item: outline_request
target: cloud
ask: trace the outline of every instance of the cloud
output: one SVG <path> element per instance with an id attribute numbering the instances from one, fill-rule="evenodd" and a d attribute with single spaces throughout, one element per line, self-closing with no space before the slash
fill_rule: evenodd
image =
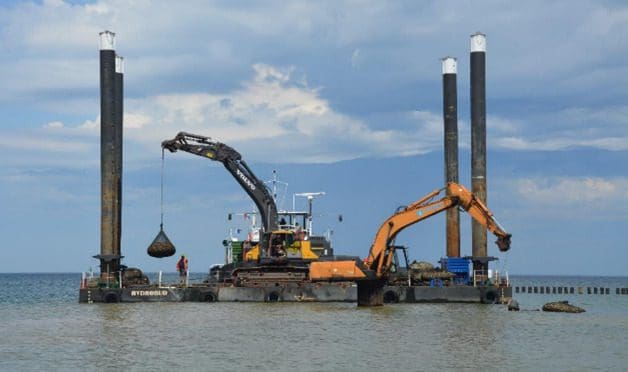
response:
<path id="1" fill-rule="evenodd" d="M 597 108 L 577 107 L 572 107 L 552 112 L 531 115 L 515 121 L 515 120 L 487 118 L 489 129 L 495 128 L 494 136 L 490 140 L 492 144 L 500 148 L 511 150 L 524 150 L 557 151 L 578 148 L 593 148 L 614 151 L 623 151 L 628 150 L 628 106 L 606 106 Z"/>
<path id="2" fill-rule="evenodd" d="M 456 7 L 437 4 L 384 3 L 362 8 L 349 1 L 323 7 L 306 2 L 253 2 L 243 5 L 189 1 L 186 8 L 170 2 L 104 0 L 83 4 L 55 1 L 17 3 L 0 8 L 0 51 L 0 79 L 6 86 L 0 94 L 0 103 L 26 102 L 45 111 L 41 120 L 15 124 L 21 128 L 44 128 L 60 136 L 35 135 L 42 151 L 69 148 L 87 153 L 91 150 L 76 145 L 98 134 L 98 33 L 106 28 L 117 32 L 117 50 L 127 58 L 125 117 L 126 139 L 152 148 L 182 129 L 208 134 L 224 142 L 244 148 L 252 159 L 266 161 L 327 162 L 364 157 L 414 155 L 442 148 L 439 56 L 458 55 L 462 79 L 468 51 L 468 35 L 478 29 L 488 34 L 488 92 L 513 105 L 548 96 L 562 103 L 538 113 L 512 113 L 497 106 L 488 113 L 489 144 L 495 148 L 524 151 L 533 150 L 551 151 L 587 147 L 618 151 L 628 150 L 628 106 L 606 106 L 606 96 L 622 92 L 627 74 L 620 62 L 628 39 L 626 6 L 605 3 L 537 2 L 517 8 L 497 2 L 480 5 L 463 3 Z M 562 109 L 565 95 L 576 94 L 585 101 L 593 90 L 602 104 L 591 102 Z M 461 116 L 459 126 L 462 139 L 469 127 Z M 33 136 L 13 131 L 8 136 Z M 488 9 L 492 17 L 477 17 Z M 572 16 L 562 17 L 567 8 Z M 467 90 L 462 81 L 459 92 Z"/>
<path id="3" fill-rule="evenodd" d="M 31 95 L 46 89 L 63 91 L 95 86 L 92 69 L 97 61 L 98 32 L 111 28 L 118 36 L 118 51 L 129 56 L 128 70 L 150 95 L 166 93 L 159 81 L 184 80 L 174 89 L 188 92 L 202 83 L 214 83 L 226 73 L 230 76 L 242 73 L 253 63 L 260 60 L 271 65 L 299 65 L 320 79 L 319 85 L 330 86 L 341 77 L 343 67 L 360 66 L 355 82 L 364 81 L 375 71 L 393 86 L 409 79 L 439 81 L 437 58 L 450 54 L 457 55 L 462 63 L 468 51 L 467 36 L 479 28 L 488 34 L 490 76 L 499 90 L 511 96 L 520 94 L 521 86 L 513 81 L 535 89 L 538 95 L 554 94 L 553 89 L 538 89 L 539 77 L 548 86 L 568 92 L 600 85 L 593 80 L 579 81 L 571 80 L 594 70 L 603 73 L 623 65 L 602 60 L 609 56 L 621 57 L 628 43 L 627 11 L 624 6 L 590 2 L 533 2 L 517 7 L 499 2 L 461 3 L 454 7 L 439 3 L 421 4 L 390 2 L 357 7 L 353 1 L 335 2 L 330 6 L 301 2 L 248 2 L 244 5 L 189 0 L 184 8 L 173 2 L 102 0 L 85 4 L 58 1 L 20 2 L 0 8 L 1 44 L 6 57 L 0 58 L 2 82 L 16 88 L 25 83 L 22 94 Z M 330 72 L 329 60 L 340 69 Z M 571 17 L 562 17 L 568 10 Z M 206 76 L 199 80 L 199 72 Z"/>
<path id="4" fill-rule="evenodd" d="M 549 178 L 521 179 L 516 182 L 516 186 L 519 196 L 530 202 L 546 207 L 554 206 L 574 207 L 580 209 L 582 214 L 587 214 L 589 209 L 598 209 L 606 207 L 608 203 L 625 206 L 628 201 L 628 178 L 615 178 L 581 177 L 575 178 L 561 177 L 559 178 Z"/>
<path id="5" fill-rule="evenodd" d="M 544 140 L 540 139 L 513 137 L 502 137 L 491 141 L 497 146 L 504 149 L 532 151 L 557 151 L 578 148 L 594 148 L 615 151 L 624 151 L 628 150 L 628 138 L 614 138 L 610 137 L 591 139 L 563 138 L 557 138 Z"/>
<path id="6" fill-rule="evenodd" d="M 63 128 L 64 124 L 62 122 L 58 121 L 52 121 L 54 122 L 50 122 L 45 125 L 44 128 Z"/>
<path id="7" fill-rule="evenodd" d="M 45 137 L 37 134 L 23 133 L 25 134 L 7 135 L 0 136 L 0 147 L 9 150 L 36 151 L 39 153 L 43 152 L 66 153 L 86 153 L 90 148 L 90 144 L 75 138 L 69 138 Z M 54 126 L 49 129 L 63 128 Z"/>
<path id="8" fill-rule="evenodd" d="M 130 151 L 131 158 L 141 156 L 152 148 L 157 149 L 162 140 L 172 138 L 179 130 L 206 135 L 240 149 L 249 160 L 273 162 L 332 162 L 363 157 L 386 157 L 414 155 L 442 149 L 442 115 L 425 110 L 387 113 L 376 118 L 377 124 L 335 111 L 328 99 L 322 97 L 322 89 L 309 87 L 306 76 L 293 66 L 279 67 L 258 63 L 252 66 L 253 75 L 236 89 L 221 94 L 214 92 L 177 93 L 127 99 L 125 105 L 125 139 L 144 148 Z M 590 147 L 609 150 L 628 150 L 628 125 L 624 122 L 628 116 L 628 107 L 617 106 L 610 109 L 567 108 L 562 111 L 513 120 L 499 115 L 489 115 L 487 122 L 489 133 L 489 147 L 521 151 L 554 151 L 580 147 Z M 59 121 L 50 122 L 44 125 L 45 132 L 34 141 L 29 138 L 19 141 L 5 139 L 3 143 L 11 142 L 13 147 L 32 148 L 56 152 L 91 152 L 91 147 L 81 143 L 93 143 L 98 135 L 100 118 L 96 117 L 76 126 L 70 126 Z M 468 122 L 459 118 L 460 146 L 468 149 Z"/>
<path id="9" fill-rule="evenodd" d="M 621 175 L 605 177 L 595 177 L 583 175 L 575 176 L 563 176 L 541 175 L 529 177 L 495 177 L 491 178 L 488 201 L 491 208 L 499 212 L 500 220 L 507 224 L 517 220 L 520 225 L 518 229 L 525 230 L 544 225 L 543 229 L 559 231 L 568 231 L 570 227 L 577 223 L 591 222 L 591 226 L 625 222 L 625 212 L 628 208 L 628 178 Z"/>
<path id="10" fill-rule="evenodd" d="M 360 54 L 360 50 L 359 48 L 355 48 L 351 56 L 351 65 L 354 69 L 355 68 L 359 67 L 360 60 L 361 58 Z"/>
<path id="11" fill-rule="evenodd" d="M 79 168 L 86 165 L 93 166 L 100 162 L 99 141 L 97 136 L 99 132 L 99 124 L 93 121 L 89 121 L 76 127 L 67 126 L 62 121 L 54 121 L 45 124 L 36 129 L 4 130 L 0 131 L 0 164 L 7 168 L 19 167 L 29 171 L 34 168 L 45 167 Z"/>
<path id="12" fill-rule="evenodd" d="M 384 129 L 378 130 L 369 128 L 364 122 L 335 111 L 327 100 L 320 96 L 320 89 L 308 87 L 304 77 L 294 77 L 292 68 L 282 69 L 262 64 L 255 64 L 253 78 L 243 84 L 241 88 L 226 94 L 205 93 L 165 95 L 135 101 L 128 104 L 129 112 L 143 120 L 141 131 L 128 130 L 129 138 L 138 142 L 154 144 L 171 137 L 181 130 L 207 135 L 238 148 L 246 149 L 246 153 L 255 160 L 283 162 L 330 162 L 366 156 L 386 156 L 409 155 L 432 150 L 434 139 L 442 136 L 438 117 L 428 112 L 407 113 L 407 120 L 414 120 L 414 127 L 400 130 Z"/>
<path id="13" fill-rule="evenodd" d="M 359 120 L 335 111 L 327 100 L 320 96 L 320 89 L 308 87 L 305 76 L 295 76 L 294 67 L 279 68 L 263 64 L 254 64 L 252 78 L 244 82 L 240 88 L 224 94 L 206 93 L 168 94 L 127 100 L 125 116 L 125 139 L 142 146 L 157 148 L 163 140 L 174 137 L 177 132 L 184 131 L 206 135 L 240 149 L 252 160 L 279 162 L 332 162 L 367 156 L 389 156 L 412 155 L 429 151 L 441 143 L 442 131 L 439 116 L 426 111 L 407 112 L 401 116 L 411 124 L 395 129 L 372 129 Z M 99 118 L 85 122 L 77 127 L 69 127 L 59 122 L 45 126 L 47 130 L 56 131 L 56 136 L 99 136 Z M 55 142 L 51 140 L 48 147 L 53 151 Z"/>

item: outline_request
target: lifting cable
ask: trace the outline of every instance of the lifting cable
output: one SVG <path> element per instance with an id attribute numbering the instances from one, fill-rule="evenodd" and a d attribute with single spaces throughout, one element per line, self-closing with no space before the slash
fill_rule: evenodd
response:
<path id="1" fill-rule="evenodd" d="M 163 147 L 162 146 L 161 167 L 161 171 L 160 200 L 160 229 L 163 230 L 164 208 L 164 165 L 165 161 L 164 152 L 165 151 Z"/>
<path id="2" fill-rule="evenodd" d="M 164 165 L 165 161 L 164 156 L 164 150 L 162 147 L 162 153 L 160 189 L 160 230 L 155 238 L 146 251 L 150 256 L 158 258 L 168 257 L 174 255 L 176 251 L 176 249 L 163 230 L 164 206 Z"/>

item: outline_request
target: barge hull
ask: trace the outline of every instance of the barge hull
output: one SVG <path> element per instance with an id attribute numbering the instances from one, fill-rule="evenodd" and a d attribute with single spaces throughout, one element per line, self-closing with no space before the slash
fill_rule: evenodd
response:
<path id="1" fill-rule="evenodd" d="M 357 302 L 357 286 L 346 283 L 309 283 L 280 286 L 239 287 L 232 286 L 210 285 L 161 287 L 155 286 L 140 286 L 128 288 L 81 288 L 79 294 L 79 303 L 114 303 L 121 302 L 125 303 L 144 302 Z M 463 303 L 501 303 L 512 297 L 512 287 L 484 287 L 462 286 L 440 287 L 416 286 L 384 286 L 384 303 L 444 303 L 448 302 Z"/>

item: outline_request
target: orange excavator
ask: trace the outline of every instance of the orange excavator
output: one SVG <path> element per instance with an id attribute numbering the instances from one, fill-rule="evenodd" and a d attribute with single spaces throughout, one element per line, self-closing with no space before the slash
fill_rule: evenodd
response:
<path id="1" fill-rule="evenodd" d="M 462 208 L 497 237 L 496 243 L 500 251 L 504 252 L 510 249 L 511 234 L 507 233 L 496 220 L 488 208 L 467 189 L 462 185 L 452 182 L 447 184 L 445 188 L 435 190 L 424 197 L 390 216 L 381 226 L 377 232 L 367 258 L 363 261 L 356 259 L 337 259 L 313 261 L 310 265 L 309 276 L 312 281 L 356 281 L 358 285 L 358 305 L 381 305 L 383 301 L 382 291 L 392 267 L 395 250 L 393 242 L 398 233 L 412 225 L 450 208 L 458 206 Z M 445 195 L 440 200 L 433 200 L 444 191 Z"/>

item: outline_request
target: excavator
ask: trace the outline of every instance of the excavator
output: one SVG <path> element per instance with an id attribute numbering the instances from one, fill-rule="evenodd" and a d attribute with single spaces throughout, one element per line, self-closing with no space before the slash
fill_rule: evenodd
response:
<path id="1" fill-rule="evenodd" d="M 210 137 L 203 136 L 184 132 L 179 132 L 174 139 L 162 141 L 162 148 L 166 149 L 173 153 L 179 150 L 210 159 L 216 161 L 221 162 L 224 166 L 250 197 L 256 205 L 262 219 L 262 224 L 265 231 L 277 230 L 278 214 L 276 204 L 263 182 L 258 179 L 242 158 L 241 154 L 229 146 L 220 142 L 212 141 Z"/>
<path id="2" fill-rule="evenodd" d="M 238 277 L 237 284 L 252 280 L 256 282 L 265 278 L 279 280 L 285 277 L 290 280 L 307 279 L 307 265 L 328 250 L 328 244 L 323 237 L 309 236 L 310 231 L 291 225 L 280 224 L 283 220 L 280 216 L 274 199 L 264 183 L 254 173 L 243 159 L 240 153 L 228 145 L 213 140 L 209 137 L 184 132 L 180 132 L 173 139 L 162 141 L 162 148 L 172 152 L 183 151 L 215 161 L 222 163 L 227 170 L 255 203 L 261 218 L 262 231 L 259 241 L 249 241 L 250 248 L 243 255 L 241 265 L 225 265 L 220 276 L 225 278 Z M 292 220 L 295 216 L 286 211 L 286 217 Z M 279 274 L 275 275 L 269 275 L 270 271 Z"/>
<path id="3" fill-rule="evenodd" d="M 359 258 L 351 259 L 335 259 L 327 260 L 323 258 L 310 264 L 309 277 L 311 281 L 356 281 L 358 286 L 358 306 L 371 306 L 383 304 L 383 287 L 386 283 L 392 266 L 396 248 L 392 243 L 397 235 L 406 228 L 450 208 L 458 206 L 462 208 L 497 237 L 496 244 L 501 252 L 508 251 L 510 247 L 511 235 L 505 231 L 493 216 L 489 209 L 467 189 L 458 183 L 449 182 L 444 188 L 435 190 L 419 200 L 396 212 L 385 221 L 378 230 L 376 234 L 368 255 L 363 262 Z M 445 194 L 441 199 L 434 201 L 444 190 Z"/>

